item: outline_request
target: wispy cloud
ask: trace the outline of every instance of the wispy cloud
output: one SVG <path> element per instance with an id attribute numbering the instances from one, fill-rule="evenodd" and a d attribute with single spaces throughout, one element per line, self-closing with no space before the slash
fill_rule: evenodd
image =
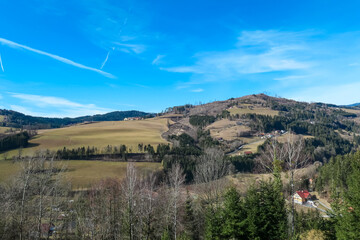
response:
<path id="1" fill-rule="evenodd" d="M 87 12 L 87 16 L 81 23 L 80 29 L 85 32 L 85 33 L 94 44 L 102 48 L 108 49 L 116 44 L 115 51 L 120 51 L 131 54 L 142 54 L 146 49 L 146 42 L 153 37 L 149 36 L 153 34 L 145 31 L 144 26 L 148 24 L 148 16 L 147 11 L 144 11 L 147 5 L 136 1 L 124 1 L 119 4 L 115 1 L 101 0 L 93 0 L 91 1 L 82 1 L 82 8 Z"/>
<path id="2" fill-rule="evenodd" d="M 178 89 L 185 86 L 191 89 L 197 84 L 222 84 L 227 81 L 236 81 L 244 83 L 244 86 L 254 86 L 254 88 L 260 88 L 288 97 L 294 97 L 304 100 L 325 101 L 343 104 L 354 101 L 359 101 L 354 89 L 360 89 L 358 82 L 360 74 L 359 62 L 360 56 L 360 32 L 351 32 L 331 34 L 318 31 L 309 31 L 289 32 L 277 30 L 269 30 L 267 31 L 243 31 L 237 39 L 237 43 L 230 49 L 222 51 L 199 52 L 189 57 L 187 61 L 193 60 L 193 64 L 169 66 L 160 68 L 165 71 L 190 74 L 189 79 L 179 84 Z M 333 88 L 328 86 L 338 86 Z"/>
<path id="3" fill-rule="evenodd" d="M 204 91 L 204 89 L 200 88 L 196 89 L 191 90 L 191 92 L 199 93 Z"/>
<path id="4" fill-rule="evenodd" d="M 193 65 L 187 66 L 179 66 L 164 68 L 160 69 L 171 72 L 186 73 L 190 73 L 197 74 L 199 78 L 203 77 L 207 81 L 215 80 L 220 81 L 237 79 L 243 75 L 276 72 L 293 71 L 307 69 L 311 67 L 312 63 L 299 54 L 306 48 L 294 40 L 306 34 L 294 33 L 286 33 L 284 37 L 280 32 L 270 31 L 256 31 L 252 32 L 244 31 L 238 39 L 238 42 L 234 49 L 220 52 L 205 52 L 196 54 L 194 58 L 198 60 Z M 285 39 L 292 39 L 286 43 Z"/>
<path id="5" fill-rule="evenodd" d="M 36 111 L 38 115 L 47 116 L 52 115 L 50 116 L 54 116 L 65 117 L 63 116 L 72 117 L 86 115 L 100 114 L 112 111 L 111 109 L 103 108 L 99 107 L 94 104 L 83 104 L 71 101 L 67 99 L 58 97 L 27 94 L 17 93 L 7 93 L 14 98 L 22 100 L 24 105 L 29 106 L 27 107 L 21 106 L 24 108 L 23 110 L 27 111 L 33 115 L 32 108 L 36 107 L 37 111 Z M 42 110 L 46 111 L 46 114 L 39 113 L 38 110 Z M 13 105 L 19 110 L 20 110 L 19 105 Z"/>
<path id="6" fill-rule="evenodd" d="M 292 80 L 303 79 L 310 76 L 305 75 L 289 75 L 291 76 L 279 77 L 274 78 L 274 80 L 281 81 L 287 81 Z"/>
<path id="7" fill-rule="evenodd" d="M 100 69 L 104 69 L 103 68 L 107 62 L 110 54 L 111 50 L 109 50 L 106 57 L 101 66 Z M 112 51 L 115 49 L 113 46 Z"/>
<path id="8" fill-rule="evenodd" d="M 1 43 L 10 47 L 18 49 L 22 49 L 46 56 L 51 58 L 69 65 L 88 70 L 99 73 L 106 77 L 111 78 L 116 78 L 115 76 L 111 74 L 95 68 L 89 67 L 79 63 L 77 63 L 73 61 L 60 56 L 49 53 L 36 49 L 30 47 L 25 45 L 19 44 L 15 42 L 2 38 L 0 38 L 0 43 Z"/>
<path id="9" fill-rule="evenodd" d="M 1 54 L 0 55 L 0 65 L 3 72 L 4 72 L 4 69 L 2 61 Z"/>
<path id="10" fill-rule="evenodd" d="M 157 57 L 152 61 L 152 65 L 156 65 L 160 63 L 160 60 L 164 57 L 166 56 L 164 55 L 157 55 Z"/>
<path id="11" fill-rule="evenodd" d="M 134 53 L 139 54 L 145 51 L 145 46 L 141 44 L 132 44 L 126 43 L 114 42 L 118 47 L 115 49 L 128 53 Z"/>

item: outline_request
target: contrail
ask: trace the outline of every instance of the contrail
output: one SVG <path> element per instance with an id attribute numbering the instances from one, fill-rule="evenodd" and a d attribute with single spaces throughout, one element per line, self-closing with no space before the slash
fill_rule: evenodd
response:
<path id="1" fill-rule="evenodd" d="M 2 71 L 4 72 L 3 63 L 2 64 L 1 53 L 0 56 L 0 63 Z"/>
<path id="2" fill-rule="evenodd" d="M 107 54 L 107 55 L 100 68 L 100 69 L 104 69 L 103 68 L 107 61 L 110 53 L 110 50 Z"/>
<path id="3" fill-rule="evenodd" d="M 3 38 L 0 38 L 0 43 L 9 46 L 13 48 L 17 48 L 24 49 L 29 51 L 34 52 L 38 54 L 47 56 L 51 58 L 70 65 L 80 68 L 96 72 L 103 75 L 104 76 L 110 78 L 116 78 L 115 76 L 111 74 L 95 68 L 89 67 L 79 63 L 77 63 L 71 60 L 49 53 L 39 50 L 23 45 L 13 42 Z"/>
<path id="4" fill-rule="evenodd" d="M 110 53 L 110 52 L 115 50 L 115 47 L 112 47 L 112 49 L 108 51 L 107 55 L 100 68 L 100 69 L 104 69 L 103 68 L 108 60 Z"/>

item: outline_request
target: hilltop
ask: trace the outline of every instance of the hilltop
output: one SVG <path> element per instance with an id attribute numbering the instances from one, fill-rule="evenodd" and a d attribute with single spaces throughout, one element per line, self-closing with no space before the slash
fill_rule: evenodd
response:
<path id="1" fill-rule="evenodd" d="M 267 139 L 275 138 L 279 141 L 284 141 L 288 130 L 307 139 L 307 146 L 314 155 L 314 159 L 318 160 L 339 154 L 344 154 L 353 150 L 360 142 L 360 109 L 353 107 L 343 107 L 330 104 L 300 102 L 288 99 L 270 96 L 263 94 L 255 94 L 236 98 L 197 105 L 188 104 L 181 106 L 170 107 L 164 112 L 154 115 L 137 111 L 115 112 L 106 114 L 73 118 L 45 118 L 28 116 L 12 111 L 0 110 L 0 115 L 4 115 L 2 121 L 3 126 L 14 126 L 26 128 L 59 128 L 55 130 L 42 130 L 28 141 L 33 149 L 45 149 L 54 150 L 63 148 L 94 147 L 102 148 L 108 145 L 124 144 L 136 151 L 138 144 L 149 144 L 155 147 L 161 143 L 177 144 L 180 136 L 185 135 L 189 136 L 198 144 L 216 144 L 226 153 L 233 156 L 247 154 L 255 154 L 260 146 L 265 143 Z M 129 117 L 152 117 L 152 121 L 140 120 L 127 122 L 122 120 Z M 105 120 L 108 123 L 100 123 Z"/>

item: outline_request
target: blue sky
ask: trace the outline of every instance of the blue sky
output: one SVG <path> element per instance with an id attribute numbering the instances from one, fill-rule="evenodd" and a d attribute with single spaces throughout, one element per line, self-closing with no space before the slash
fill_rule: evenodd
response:
<path id="1" fill-rule="evenodd" d="M 189 103 L 194 104 L 263 92 L 268 94 L 305 101 L 318 101 L 339 104 L 348 104 L 360 101 L 360 24 L 360 1 L 333 1 L 329 0 L 307 1 L 278 0 L 194 1 L 80 0 L 67 1 L 57 0 L 1 0 L 0 8 L 0 107 L 38 116 L 78 116 L 112 111 L 133 109 L 151 112 L 158 112 L 168 107 Z"/>

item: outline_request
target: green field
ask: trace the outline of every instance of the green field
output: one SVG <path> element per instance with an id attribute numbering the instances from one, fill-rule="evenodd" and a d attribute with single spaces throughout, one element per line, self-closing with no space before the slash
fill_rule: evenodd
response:
<path id="1" fill-rule="evenodd" d="M 167 119 L 153 118 L 155 119 L 150 119 L 135 121 L 117 121 L 101 122 L 89 124 L 82 124 L 58 129 L 40 130 L 38 132 L 39 134 L 29 141 L 31 147 L 23 149 L 23 155 L 32 155 L 35 151 L 43 149 L 55 150 L 65 148 L 76 148 L 86 146 L 94 146 L 98 148 L 102 148 L 108 145 L 119 146 L 120 144 L 124 144 L 134 152 L 136 152 L 139 143 L 150 144 L 155 146 L 161 143 L 168 143 L 161 136 L 162 133 L 168 130 L 167 123 Z M 13 150 L 8 153 L 9 157 L 17 154 L 18 150 Z"/>
<path id="2" fill-rule="evenodd" d="M 121 179 L 125 177 L 126 174 L 127 162 L 114 162 L 94 161 L 72 160 L 70 161 L 56 162 L 61 166 L 63 165 L 67 170 L 63 173 L 66 181 L 70 181 L 72 185 L 73 189 L 77 189 L 86 188 L 102 179 L 111 178 L 117 178 Z M 0 161 L 0 182 L 10 181 L 12 177 L 16 175 L 21 168 L 19 163 L 13 163 L 10 161 Z M 140 174 L 144 174 L 157 171 L 161 169 L 161 163 L 141 162 L 137 162 L 139 163 L 134 163 L 137 170 Z"/>
<path id="3" fill-rule="evenodd" d="M 231 113 L 229 114 L 234 115 L 239 114 L 239 115 L 251 113 L 254 114 L 264 115 L 275 116 L 279 114 L 279 111 L 277 111 L 267 108 L 261 108 L 253 107 L 255 108 L 243 107 L 244 108 L 232 107 L 234 108 L 226 109 Z"/>

